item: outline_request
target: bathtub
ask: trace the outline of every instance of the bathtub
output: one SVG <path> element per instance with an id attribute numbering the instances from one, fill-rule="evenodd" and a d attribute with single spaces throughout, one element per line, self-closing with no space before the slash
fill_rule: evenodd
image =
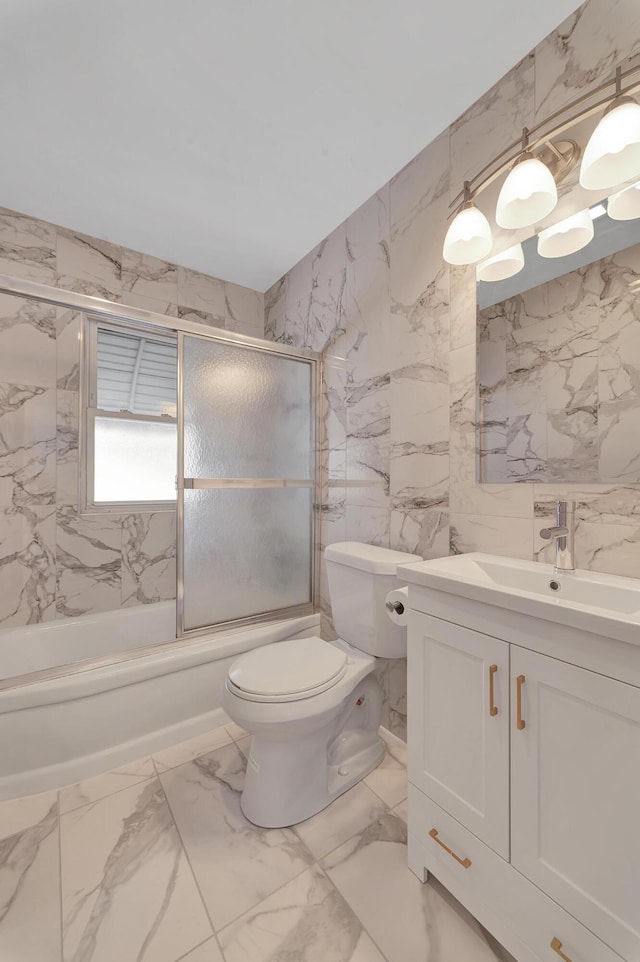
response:
<path id="1" fill-rule="evenodd" d="M 238 654 L 275 641 L 318 634 L 320 616 L 314 615 L 269 622 L 243 629 L 202 635 L 190 640 L 175 641 L 175 603 L 167 602 L 33 626 L 0 631 L 0 800 L 56 788 L 98 774 L 220 725 L 226 720 L 222 707 L 222 689 L 229 666 Z"/>

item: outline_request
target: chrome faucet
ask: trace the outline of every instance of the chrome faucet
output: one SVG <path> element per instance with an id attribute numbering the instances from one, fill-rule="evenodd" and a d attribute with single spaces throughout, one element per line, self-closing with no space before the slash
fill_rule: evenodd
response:
<path id="1" fill-rule="evenodd" d="M 554 540 L 556 545 L 555 573 L 559 574 L 563 572 L 571 572 L 575 570 L 574 557 L 575 511 L 575 502 L 558 500 L 556 504 L 556 526 L 548 528 L 543 528 L 540 532 L 540 537 L 546 540 Z"/>

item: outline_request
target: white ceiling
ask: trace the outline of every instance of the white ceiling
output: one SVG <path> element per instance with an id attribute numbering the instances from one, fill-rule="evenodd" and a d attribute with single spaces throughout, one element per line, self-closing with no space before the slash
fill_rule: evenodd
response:
<path id="1" fill-rule="evenodd" d="M 260 290 L 266 289 L 448 125 L 578 5 L 573 0 L 175 0 L 3 0 L 0 4 L 0 204 Z"/>

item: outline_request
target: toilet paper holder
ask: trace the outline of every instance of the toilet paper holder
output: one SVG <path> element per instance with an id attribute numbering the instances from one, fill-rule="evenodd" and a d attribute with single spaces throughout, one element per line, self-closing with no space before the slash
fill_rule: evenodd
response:
<path id="1" fill-rule="evenodd" d="M 385 601 L 386 607 L 389 611 L 395 611 L 399 615 L 403 615 L 405 610 L 404 606 L 402 602 L 396 601 Z"/>

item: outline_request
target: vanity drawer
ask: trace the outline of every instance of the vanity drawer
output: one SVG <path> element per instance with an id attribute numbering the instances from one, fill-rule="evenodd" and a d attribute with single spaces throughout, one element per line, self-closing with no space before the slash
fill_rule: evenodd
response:
<path id="1" fill-rule="evenodd" d="M 411 865 L 416 868 L 420 862 L 521 962 L 561 962 L 565 958 L 573 962 L 621 962 L 621 957 L 518 872 L 414 786 L 409 785 L 409 838 Z"/>

